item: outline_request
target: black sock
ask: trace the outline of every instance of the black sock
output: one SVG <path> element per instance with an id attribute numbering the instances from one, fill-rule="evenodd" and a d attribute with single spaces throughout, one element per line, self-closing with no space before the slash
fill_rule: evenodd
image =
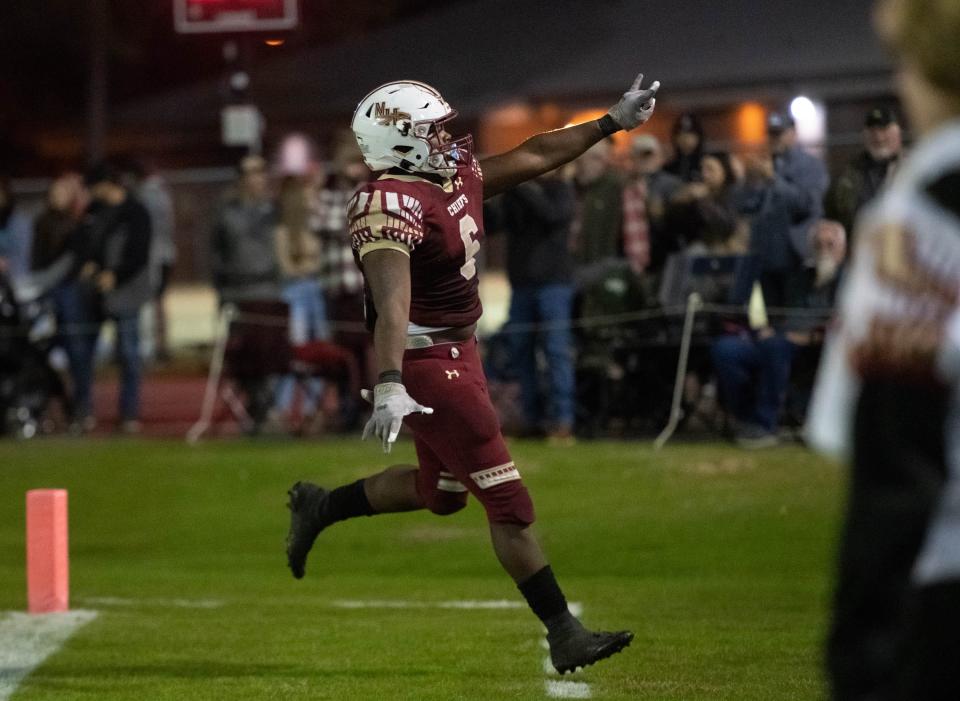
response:
<path id="1" fill-rule="evenodd" d="M 330 493 L 326 504 L 331 523 L 359 516 L 370 516 L 376 513 L 370 505 L 364 489 L 364 480 L 362 479 L 353 483 L 336 488 Z"/>
<path id="2" fill-rule="evenodd" d="M 549 633 L 554 633 L 574 626 L 578 623 L 573 615 L 569 612 L 566 599 L 557 582 L 549 564 L 517 586 L 522 593 L 531 609 L 544 624 L 547 628 Z"/>

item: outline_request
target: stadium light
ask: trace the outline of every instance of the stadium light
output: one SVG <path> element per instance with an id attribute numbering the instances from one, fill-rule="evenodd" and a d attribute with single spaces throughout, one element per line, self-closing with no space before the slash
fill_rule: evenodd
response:
<path id="1" fill-rule="evenodd" d="M 794 98 L 790 104 L 790 112 L 796 123 L 797 137 L 801 143 L 809 145 L 818 145 L 823 143 L 826 131 L 826 113 L 824 105 L 806 96 L 801 95 Z"/>

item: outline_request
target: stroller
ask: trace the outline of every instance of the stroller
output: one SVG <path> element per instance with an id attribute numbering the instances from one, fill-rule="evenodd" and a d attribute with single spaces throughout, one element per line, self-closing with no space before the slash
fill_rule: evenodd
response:
<path id="1" fill-rule="evenodd" d="M 54 336 L 54 324 L 48 310 L 25 286 L 17 293 L 8 275 L 0 274 L 0 435 L 11 435 L 23 438 L 32 438 L 40 432 L 48 415 L 48 410 L 54 399 L 59 399 L 67 416 L 73 415 L 71 401 L 61 378 L 48 359 Z"/>

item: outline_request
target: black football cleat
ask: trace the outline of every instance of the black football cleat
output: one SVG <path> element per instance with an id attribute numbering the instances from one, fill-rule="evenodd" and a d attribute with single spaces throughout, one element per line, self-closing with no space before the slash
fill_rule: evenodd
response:
<path id="1" fill-rule="evenodd" d="M 549 644 L 551 661 L 556 670 L 561 674 L 572 672 L 609 657 L 627 647 L 635 636 L 631 631 L 608 632 L 593 632 L 578 625 L 577 629 L 555 637 L 548 635 L 547 639 Z"/>
<path id="2" fill-rule="evenodd" d="M 297 482 L 288 490 L 289 501 L 287 505 L 291 512 L 289 530 L 286 541 L 286 550 L 288 565 L 294 577 L 299 579 L 304 576 L 307 556 L 319 534 L 330 522 L 325 518 L 328 492 L 317 485 L 307 482 Z"/>

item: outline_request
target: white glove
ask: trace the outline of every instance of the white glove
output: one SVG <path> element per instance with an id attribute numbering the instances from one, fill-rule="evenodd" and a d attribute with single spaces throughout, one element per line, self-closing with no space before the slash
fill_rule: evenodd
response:
<path id="1" fill-rule="evenodd" d="M 409 396 L 403 384 L 394 382 L 378 383 L 372 392 L 365 389 L 361 390 L 361 397 L 374 405 L 373 414 L 366 424 L 362 436 L 363 441 L 370 435 L 375 435 L 381 439 L 384 452 L 389 453 L 398 436 L 404 416 L 413 413 L 433 414 L 432 408 L 422 406 Z"/>
<path id="2" fill-rule="evenodd" d="M 654 81 L 648 89 L 640 89 L 644 74 L 640 73 L 628 91 L 624 93 L 620 101 L 609 110 L 608 114 L 618 126 L 628 131 L 649 120 L 655 109 L 655 96 L 660 85 L 659 81 Z"/>

